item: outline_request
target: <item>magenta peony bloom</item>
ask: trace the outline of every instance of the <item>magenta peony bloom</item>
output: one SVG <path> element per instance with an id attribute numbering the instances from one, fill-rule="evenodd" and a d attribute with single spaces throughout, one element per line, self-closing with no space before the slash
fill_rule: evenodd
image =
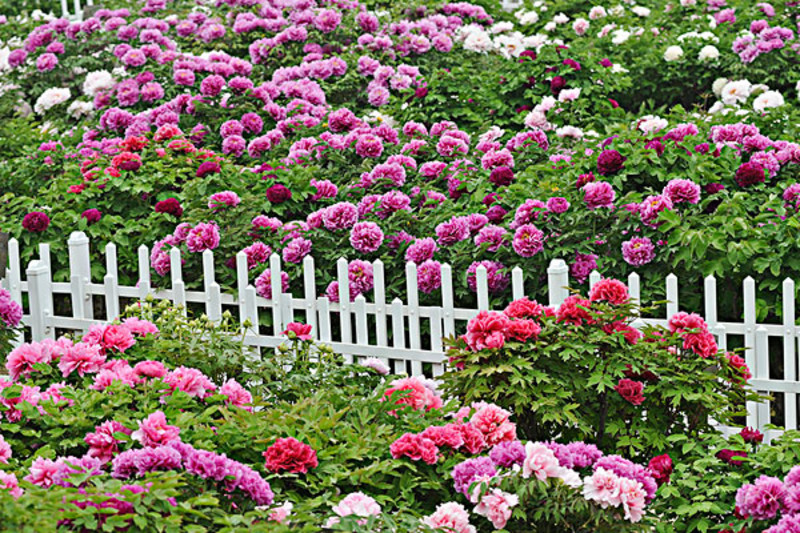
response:
<path id="1" fill-rule="evenodd" d="M 623 259 L 629 264 L 633 266 L 641 266 L 647 264 L 653 260 L 655 256 L 655 248 L 650 239 L 637 237 L 622 243 L 622 249 Z"/>
<path id="2" fill-rule="evenodd" d="M 139 422 L 139 429 L 130 434 L 132 439 L 140 442 L 143 446 L 150 447 L 155 447 L 164 445 L 179 439 L 180 428 L 168 425 L 163 411 L 156 411 L 143 420 Z"/>
<path id="3" fill-rule="evenodd" d="M 200 223 L 190 230 L 186 238 L 186 245 L 190 252 L 202 252 L 206 250 L 213 250 L 219 245 L 220 239 L 219 231 L 215 222 L 209 223 Z"/>
<path id="4" fill-rule="evenodd" d="M 370 253 L 379 249 L 384 239 L 384 233 L 376 223 L 372 222 L 358 222 L 352 228 L 350 236 L 350 242 L 354 249 L 363 253 Z"/>
<path id="5" fill-rule="evenodd" d="M 24 216 L 22 223 L 23 228 L 33 233 L 40 233 L 45 231 L 48 227 L 50 223 L 50 219 L 46 213 L 35 211 L 27 214 Z"/>
<path id="6" fill-rule="evenodd" d="M 544 236 L 542 231 L 532 224 L 524 224 L 517 228 L 512 243 L 513 249 L 522 257 L 531 257 L 543 250 Z"/>
<path id="7" fill-rule="evenodd" d="M 584 201 L 590 210 L 594 210 L 600 208 L 614 208 L 613 203 L 615 199 L 615 193 L 611 185 L 606 182 L 598 182 L 594 181 L 585 184 L 583 187 L 584 195 Z"/>

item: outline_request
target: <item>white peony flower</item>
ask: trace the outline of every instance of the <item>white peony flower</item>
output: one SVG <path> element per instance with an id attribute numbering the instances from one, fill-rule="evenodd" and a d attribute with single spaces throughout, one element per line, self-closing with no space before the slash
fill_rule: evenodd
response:
<path id="1" fill-rule="evenodd" d="M 720 54 L 718 49 L 712 45 L 706 45 L 699 51 L 698 57 L 700 61 L 708 61 L 713 60 L 718 58 Z"/>
<path id="2" fill-rule="evenodd" d="M 95 71 L 88 73 L 83 84 L 83 91 L 87 96 L 94 97 L 99 91 L 110 90 L 114 87 L 115 83 L 114 77 L 107 71 L 104 70 L 100 71 Z"/>
<path id="3" fill-rule="evenodd" d="M 624 15 L 625 11 L 625 7 L 621 5 L 617 5 L 609 9 L 609 14 L 616 17 Z"/>
<path id="4" fill-rule="evenodd" d="M 57 105 L 65 102 L 71 98 L 71 93 L 69 88 L 50 88 L 45 91 L 37 100 L 34 106 L 34 109 L 37 114 L 42 114 L 46 111 Z"/>
<path id="5" fill-rule="evenodd" d="M 669 62 L 676 61 L 683 56 L 683 51 L 681 47 L 676 45 L 668 47 L 664 53 L 664 60 Z"/>
<path id="6" fill-rule="evenodd" d="M 526 11 L 519 14 L 518 12 L 517 17 L 521 25 L 529 25 L 534 24 L 539 21 L 539 14 L 534 11 Z"/>
<path id="7" fill-rule="evenodd" d="M 680 5 L 683 7 L 687 7 L 696 5 L 696 0 L 680 0 Z"/>
<path id="8" fill-rule="evenodd" d="M 513 30 L 514 27 L 512 22 L 499 22 L 490 27 L 489 31 L 495 34 Z"/>
<path id="9" fill-rule="evenodd" d="M 523 42 L 522 36 L 519 32 L 515 32 L 515 34 L 498 36 L 494 40 L 494 45 L 506 59 L 518 57 L 525 49 Z"/>
<path id="10" fill-rule="evenodd" d="M 558 128 L 556 131 L 556 136 L 560 138 L 566 138 L 581 139 L 584 134 L 580 128 L 570 125 L 569 125 Z"/>
<path id="11" fill-rule="evenodd" d="M 577 18 L 573 23 L 572 28 L 575 33 L 580 36 L 585 35 L 590 25 L 589 21 L 583 18 Z"/>
<path id="12" fill-rule="evenodd" d="M 84 116 L 90 116 L 94 111 L 94 106 L 92 102 L 87 102 L 76 100 L 71 103 L 67 109 L 67 113 L 72 117 L 78 119 Z"/>
<path id="13" fill-rule="evenodd" d="M 721 92 L 721 98 L 724 104 L 729 105 L 734 105 L 746 101 L 750 95 L 752 86 L 747 80 L 739 80 L 735 81 L 731 81 L 724 86 Z"/>
<path id="14" fill-rule="evenodd" d="M 648 8 L 642 6 L 638 6 L 638 5 L 631 8 L 631 11 L 638 16 L 643 17 L 647 17 L 651 14 L 651 10 Z"/>
<path id="15" fill-rule="evenodd" d="M 491 49 L 492 49 L 493 45 L 491 38 L 487 32 L 480 30 L 478 31 L 473 31 L 468 34 L 465 39 L 463 45 L 465 49 L 476 52 L 486 52 Z"/>
<path id="16" fill-rule="evenodd" d="M 785 104 L 784 97 L 777 91 L 768 90 L 757 96 L 753 102 L 753 107 L 756 111 L 763 112 L 765 109 L 779 107 Z"/>
<path id="17" fill-rule="evenodd" d="M 662 130 L 668 126 L 668 121 L 660 117 L 651 115 L 647 115 L 640 118 L 637 124 L 637 128 L 645 134 L 650 134 Z"/>
<path id="18" fill-rule="evenodd" d="M 559 102 L 570 102 L 575 100 L 579 97 L 581 90 L 580 88 L 574 88 L 572 89 L 563 89 L 559 94 L 559 99 L 558 97 Z"/>
<path id="19" fill-rule="evenodd" d="M 543 29 L 548 32 L 552 32 L 553 31 L 557 28 L 557 24 L 555 22 L 551 21 L 547 23 L 546 23 Z"/>
<path id="20" fill-rule="evenodd" d="M 590 11 L 588 16 L 590 20 L 596 20 L 607 16 L 606 9 L 601 6 L 593 6 Z"/>
<path id="21" fill-rule="evenodd" d="M 723 89 L 730 80 L 722 77 L 715 80 L 712 85 L 712 92 L 718 97 L 720 97 Z"/>
<path id="22" fill-rule="evenodd" d="M 553 17 L 553 22 L 560 25 L 560 24 L 564 24 L 569 21 L 569 17 L 565 14 L 562 12 L 563 13 L 559 13 Z"/>
<path id="23" fill-rule="evenodd" d="M 615 30 L 612 34 L 612 43 L 618 45 L 619 45 L 625 42 L 630 38 L 631 34 L 630 32 L 621 29 L 619 30 Z"/>

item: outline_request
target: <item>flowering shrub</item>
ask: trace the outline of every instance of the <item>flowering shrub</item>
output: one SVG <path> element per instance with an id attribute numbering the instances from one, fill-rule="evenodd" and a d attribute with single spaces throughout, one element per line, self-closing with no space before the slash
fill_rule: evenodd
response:
<path id="1" fill-rule="evenodd" d="M 482 312 L 468 323 L 466 334 L 451 340 L 448 353 L 453 370 L 444 375 L 445 391 L 466 402 L 482 399 L 496 403 L 515 414 L 520 435 L 533 440 L 576 439 L 594 443 L 603 450 L 647 459 L 666 450 L 674 451 L 670 439 L 672 435 L 698 436 L 710 430 L 709 418 L 731 421 L 740 411 L 743 400 L 752 396 L 745 385 L 751 374 L 738 354 L 720 352 L 702 317 L 681 312 L 671 318 L 667 328 L 635 329 L 632 325 L 641 309 L 630 301 L 626 285 L 609 277 L 596 283 L 586 299 L 575 293 L 554 310 L 526 298 L 511 303 L 503 312 Z"/>
<path id="2" fill-rule="evenodd" d="M 16 335 L 23 313 L 21 306 L 12 300 L 9 292 L 0 288 L 0 353 L 7 353 L 11 349 L 13 341 Z"/>

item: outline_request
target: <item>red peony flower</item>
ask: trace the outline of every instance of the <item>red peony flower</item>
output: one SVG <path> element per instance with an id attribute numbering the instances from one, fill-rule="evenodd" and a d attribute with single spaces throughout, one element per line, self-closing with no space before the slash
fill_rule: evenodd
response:
<path id="1" fill-rule="evenodd" d="M 643 402 L 645 398 L 642 393 L 644 386 L 641 382 L 635 381 L 628 379 L 620 379 L 618 383 L 614 388 L 625 400 L 634 405 L 639 405 Z"/>
<path id="2" fill-rule="evenodd" d="M 662 454 L 664 455 L 657 456 L 651 459 L 648 465 L 647 472 L 657 481 L 658 485 L 669 483 L 670 477 L 673 470 L 673 464 L 669 454 Z"/>
<path id="3" fill-rule="evenodd" d="M 136 171 L 141 167 L 142 163 L 141 157 L 137 154 L 129 152 L 123 152 L 112 158 L 112 166 L 117 169 L 129 171 Z"/>
<path id="4" fill-rule="evenodd" d="M 275 184 L 268 188 L 266 192 L 266 196 L 268 200 L 272 203 L 277 204 L 283 203 L 289 200 L 292 196 L 292 192 L 288 188 L 281 184 Z"/>
<path id="5" fill-rule="evenodd" d="M 756 429 L 748 427 L 744 427 L 739 433 L 742 437 L 745 442 L 755 444 L 763 442 L 764 437 L 763 433 Z"/>
<path id="6" fill-rule="evenodd" d="M 164 200 L 157 202 L 155 206 L 155 212 L 160 213 L 166 213 L 172 215 L 176 217 L 180 217 L 183 213 L 183 209 L 180 203 L 177 199 L 173 198 L 168 198 Z"/>
<path id="7" fill-rule="evenodd" d="M 560 307 L 556 311 L 557 322 L 564 322 L 575 325 L 581 325 L 584 320 L 590 323 L 591 317 L 588 311 L 592 303 L 576 295 L 573 295 L 566 298 Z"/>
<path id="8" fill-rule="evenodd" d="M 629 296 L 627 286 L 619 280 L 607 278 L 596 283 L 589 292 L 589 298 L 591 302 L 602 301 L 606 301 L 614 305 L 622 305 L 629 301 Z"/>
<path id="9" fill-rule="evenodd" d="M 503 312 L 510 318 L 530 318 L 538 316 L 542 314 L 544 307 L 534 300 L 530 300 L 526 296 L 510 303 Z"/>
<path id="10" fill-rule="evenodd" d="M 294 473 L 305 473 L 310 469 L 318 466 L 318 462 L 316 452 L 313 448 L 306 444 L 301 442 L 294 438 L 290 437 L 286 438 L 280 438 L 263 453 L 266 461 L 266 467 L 270 472 L 277 473 L 283 471 Z"/>
<path id="11" fill-rule="evenodd" d="M 508 331 L 509 337 L 519 341 L 524 342 L 533 337 L 534 339 L 541 332 L 541 328 L 534 320 L 526 319 L 519 319 L 511 321 Z"/>
<path id="12" fill-rule="evenodd" d="M 390 451 L 393 458 L 397 459 L 401 457 L 405 456 L 414 461 L 422 460 L 428 464 L 436 464 L 438 457 L 438 449 L 434 441 L 421 435 L 410 433 L 406 433 L 390 445 Z"/>

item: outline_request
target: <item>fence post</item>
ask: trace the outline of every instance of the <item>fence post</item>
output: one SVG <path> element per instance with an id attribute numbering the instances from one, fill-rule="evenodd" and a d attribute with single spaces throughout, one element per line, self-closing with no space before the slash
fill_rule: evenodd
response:
<path id="1" fill-rule="evenodd" d="M 10 294 L 12 300 L 23 306 L 21 278 L 21 271 L 19 251 L 19 243 L 16 239 L 11 238 L 8 243 L 8 261 L 9 267 L 6 274 L 6 287 Z M 16 345 L 24 343 L 24 334 L 21 330 L 17 335 L 16 341 Z"/>
<path id="2" fill-rule="evenodd" d="M 47 295 L 50 289 L 48 281 L 48 276 L 49 266 L 40 260 L 34 260 L 30 262 L 26 272 L 28 283 L 30 306 L 30 323 L 32 336 L 32 340 L 37 342 L 48 338 L 54 338 L 51 328 L 47 322 L 52 311 L 47 305 L 48 300 Z"/>
<path id="3" fill-rule="evenodd" d="M 569 284 L 568 273 L 568 268 L 564 260 L 558 259 L 553 259 L 547 270 L 548 280 L 549 305 L 552 307 L 559 307 L 567 297 L 569 293 L 568 288 Z"/>
<path id="4" fill-rule="evenodd" d="M 106 306 L 106 316 L 109 321 L 116 319 L 120 316 L 120 303 L 118 291 L 118 273 L 117 252 L 116 245 L 109 243 L 106 247 L 106 274 L 104 277 L 104 286 Z"/>
<path id="5" fill-rule="evenodd" d="M 93 309 L 92 300 L 88 285 L 91 281 L 91 274 L 89 240 L 84 232 L 73 232 L 68 239 L 69 260 L 71 285 L 71 297 L 73 316 L 80 319 L 93 319 Z"/>

